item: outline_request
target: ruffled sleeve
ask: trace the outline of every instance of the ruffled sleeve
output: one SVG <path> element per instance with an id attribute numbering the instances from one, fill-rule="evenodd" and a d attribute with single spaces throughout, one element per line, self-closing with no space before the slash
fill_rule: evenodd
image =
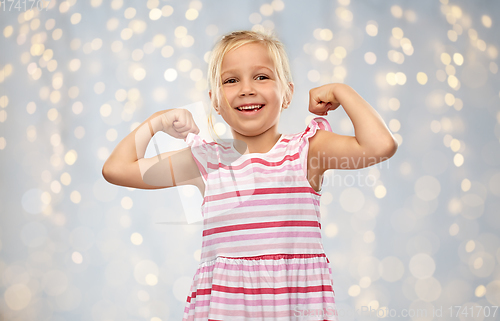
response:
<path id="1" fill-rule="evenodd" d="M 208 143 L 198 135 L 193 133 L 188 133 L 184 141 L 191 147 L 191 151 L 193 158 L 195 161 L 201 174 L 205 184 L 207 183 L 208 169 L 209 147 L 209 143 Z"/>
<path id="2" fill-rule="evenodd" d="M 325 118 L 321 117 L 316 117 L 311 120 L 309 124 L 300 137 L 299 153 L 303 170 L 304 170 L 304 174 L 307 178 L 307 165 L 309 146 L 309 139 L 315 135 L 318 129 L 326 130 L 332 132 L 331 127 L 329 123 Z"/>

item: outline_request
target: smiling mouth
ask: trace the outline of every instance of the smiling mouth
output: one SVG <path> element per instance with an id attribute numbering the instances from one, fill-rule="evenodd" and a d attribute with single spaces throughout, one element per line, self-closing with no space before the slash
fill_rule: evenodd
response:
<path id="1" fill-rule="evenodd" d="M 238 109 L 240 111 L 249 111 L 260 110 L 265 105 L 250 105 L 248 106 L 243 106 L 235 108 Z"/>

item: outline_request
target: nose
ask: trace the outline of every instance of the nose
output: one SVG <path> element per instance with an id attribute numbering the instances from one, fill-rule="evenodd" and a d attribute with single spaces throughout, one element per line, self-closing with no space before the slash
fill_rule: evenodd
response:
<path id="1" fill-rule="evenodd" d="M 241 81 L 240 84 L 241 82 L 240 96 L 252 96 L 256 94 L 255 91 L 254 87 L 251 81 Z"/>

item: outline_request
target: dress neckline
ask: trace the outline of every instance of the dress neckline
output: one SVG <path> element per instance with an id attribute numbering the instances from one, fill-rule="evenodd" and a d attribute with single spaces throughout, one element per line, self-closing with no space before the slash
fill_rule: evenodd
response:
<path id="1" fill-rule="evenodd" d="M 245 156 L 260 155 L 266 155 L 272 152 L 276 147 L 282 140 L 284 138 L 285 134 L 281 134 L 280 138 L 279 139 L 269 151 L 265 153 L 251 153 L 241 154 L 234 146 L 234 140 L 231 144 L 231 146 L 232 150 L 233 150 L 241 156 Z"/>

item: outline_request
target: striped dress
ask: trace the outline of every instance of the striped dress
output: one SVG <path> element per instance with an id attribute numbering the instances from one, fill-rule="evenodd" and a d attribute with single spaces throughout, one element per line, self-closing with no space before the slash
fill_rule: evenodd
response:
<path id="1" fill-rule="evenodd" d="M 325 118 L 315 117 L 304 131 L 296 134 L 284 134 L 269 152 L 241 154 L 235 149 L 231 141 L 207 142 L 194 133 L 189 133 L 185 140 L 190 147 L 206 187 L 202 206 L 203 229 L 201 262 L 194 277 L 185 307 L 183 320 L 337 320 L 331 269 L 322 244 L 319 206 L 321 193 L 315 192 L 307 180 L 307 159 L 309 140 L 319 128 L 332 131 Z"/>

